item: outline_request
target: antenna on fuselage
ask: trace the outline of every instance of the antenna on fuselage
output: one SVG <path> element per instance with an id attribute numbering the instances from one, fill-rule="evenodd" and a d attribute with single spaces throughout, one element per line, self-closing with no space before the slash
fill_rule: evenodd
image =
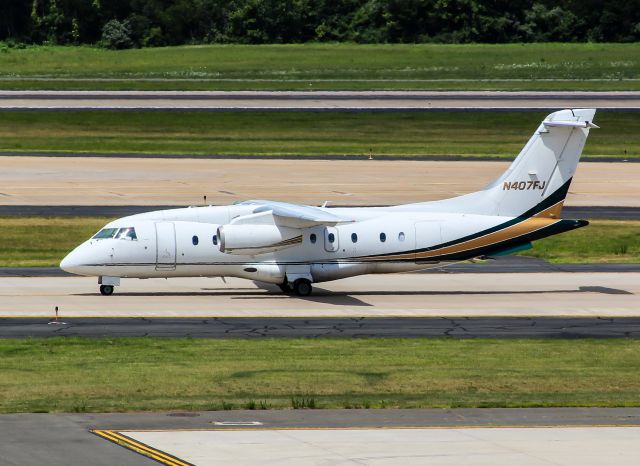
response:
<path id="1" fill-rule="evenodd" d="M 205 206 L 207 202 L 207 197 L 205 194 L 203 197 L 204 203 Z"/>

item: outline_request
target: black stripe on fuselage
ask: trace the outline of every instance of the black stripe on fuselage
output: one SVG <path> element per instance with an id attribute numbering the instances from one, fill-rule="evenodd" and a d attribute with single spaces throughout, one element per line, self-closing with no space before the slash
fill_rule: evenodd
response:
<path id="1" fill-rule="evenodd" d="M 405 254 L 419 253 L 431 251 L 455 245 L 475 239 L 501 230 L 522 222 L 558 203 L 566 198 L 572 179 L 571 177 L 567 182 L 538 204 L 522 214 L 510 220 L 490 228 L 454 240 L 429 247 L 417 249 L 394 252 L 377 255 L 359 256 L 358 258 L 374 259 Z"/>

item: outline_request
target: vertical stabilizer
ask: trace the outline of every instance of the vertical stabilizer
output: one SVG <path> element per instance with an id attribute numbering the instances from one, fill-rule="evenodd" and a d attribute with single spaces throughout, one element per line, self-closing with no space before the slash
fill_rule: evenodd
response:
<path id="1" fill-rule="evenodd" d="M 592 123 L 596 109 L 559 110 L 547 116 L 506 172 L 483 190 L 485 201 L 495 207 L 495 215 L 508 216 L 529 216 L 534 215 L 559 216 L 561 209 L 590 130 L 597 126 Z"/>
<path id="2" fill-rule="evenodd" d="M 552 218 L 558 218 L 590 130 L 598 127 L 592 122 L 596 109 L 575 109 L 558 111 L 547 116 L 539 126 L 520 153 L 505 172 L 483 190 L 454 198 L 417 204 L 433 212 L 450 212 L 512 217 L 527 217 L 534 216 Z M 409 204 L 400 208 L 415 208 L 415 204 Z"/>

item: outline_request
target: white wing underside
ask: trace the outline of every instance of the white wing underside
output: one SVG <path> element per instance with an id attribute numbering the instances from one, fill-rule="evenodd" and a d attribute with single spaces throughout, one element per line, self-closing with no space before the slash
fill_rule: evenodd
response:
<path id="1" fill-rule="evenodd" d="M 257 224 L 267 221 L 268 217 L 272 217 L 276 225 L 292 228 L 306 228 L 321 225 L 333 226 L 337 224 L 354 222 L 354 220 L 328 212 L 324 209 L 311 206 L 293 204 L 275 201 L 261 200 L 252 200 L 239 203 L 241 205 L 254 205 L 256 206 L 252 214 L 238 217 L 231 222 L 233 224 Z"/>

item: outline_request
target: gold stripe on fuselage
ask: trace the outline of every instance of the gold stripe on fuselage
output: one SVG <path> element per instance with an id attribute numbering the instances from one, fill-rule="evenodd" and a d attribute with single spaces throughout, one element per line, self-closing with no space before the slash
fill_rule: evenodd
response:
<path id="1" fill-rule="evenodd" d="M 530 217 L 531 218 L 480 237 L 436 249 L 416 253 L 411 252 L 388 256 L 372 256 L 361 258 L 361 260 L 380 261 L 414 259 L 419 260 L 431 258 L 438 256 L 449 255 L 492 245 L 525 235 L 554 224 L 561 220 L 549 218 Z"/>
<path id="2" fill-rule="evenodd" d="M 560 218 L 562 209 L 563 208 L 564 200 L 562 200 L 550 207 L 534 215 L 533 217 L 538 218 L 547 218 L 556 219 Z"/>

